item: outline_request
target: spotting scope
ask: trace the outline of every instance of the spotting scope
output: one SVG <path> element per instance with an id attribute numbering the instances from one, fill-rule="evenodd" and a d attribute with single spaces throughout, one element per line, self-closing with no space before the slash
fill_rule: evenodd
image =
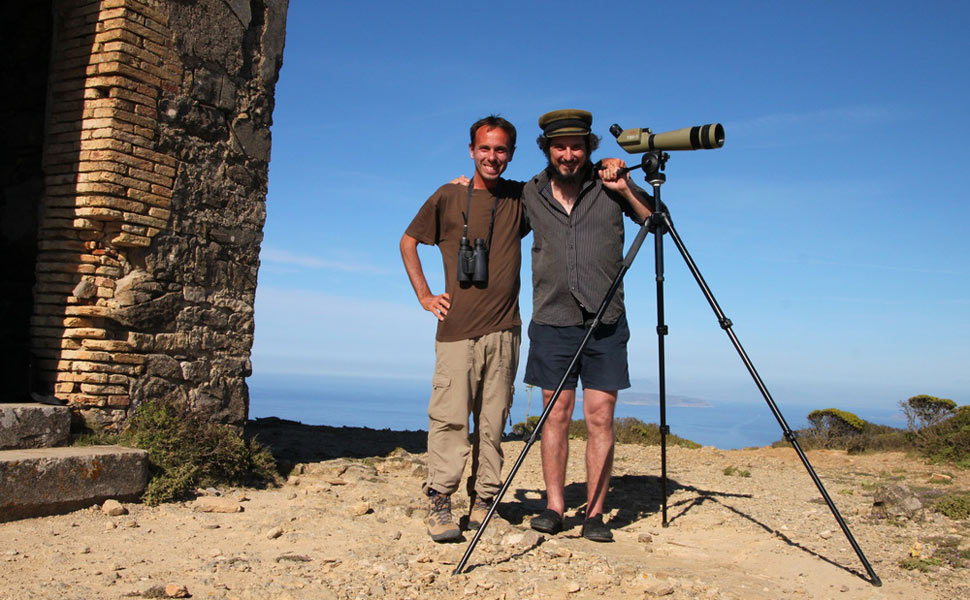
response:
<path id="1" fill-rule="evenodd" d="M 724 143 L 724 129 L 720 123 L 716 123 L 684 128 L 655 134 L 649 128 L 623 129 L 615 123 L 611 126 L 610 131 L 616 138 L 619 145 L 627 152 L 632 154 L 657 150 L 664 151 L 711 149 L 721 148 Z"/>

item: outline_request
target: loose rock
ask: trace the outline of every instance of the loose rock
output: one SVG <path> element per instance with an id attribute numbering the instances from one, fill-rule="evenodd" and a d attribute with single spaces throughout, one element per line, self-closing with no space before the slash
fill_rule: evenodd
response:
<path id="1" fill-rule="evenodd" d="M 919 521 L 923 520 L 925 513 L 923 505 L 917 495 L 907 486 L 900 484 L 879 487 L 874 493 L 871 515 L 875 518 L 894 519 L 902 517 L 907 519 Z"/>
<path id="2" fill-rule="evenodd" d="M 128 510 L 117 501 L 113 499 L 109 499 L 102 504 L 101 511 L 108 516 L 121 516 L 127 514 Z"/>
<path id="3" fill-rule="evenodd" d="M 165 586 L 165 596 L 171 598 L 185 598 L 189 597 L 188 589 L 184 585 L 175 583 L 170 583 Z"/>
<path id="4" fill-rule="evenodd" d="M 230 499 L 220 497 L 204 496 L 195 500 L 193 504 L 193 509 L 199 512 L 216 513 L 237 513 L 243 511 L 243 507 L 238 503 Z"/>

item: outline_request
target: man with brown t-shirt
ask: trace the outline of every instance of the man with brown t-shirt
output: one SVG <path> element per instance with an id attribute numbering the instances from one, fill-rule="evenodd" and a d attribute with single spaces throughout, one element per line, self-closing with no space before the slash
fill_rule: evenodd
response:
<path id="1" fill-rule="evenodd" d="M 469 151 L 476 167 L 471 186 L 445 184 L 426 201 L 401 238 L 400 247 L 405 268 L 422 307 L 437 317 L 436 360 L 429 405 L 428 474 L 423 490 L 429 498 L 428 532 L 435 542 L 456 541 L 462 537 L 451 513 L 450 497 L 458 488 L 468 453 L 472 452 L 472 472 L 467 491 L 472 498 L 468 529 L 478 529 L 501 486 L 503 456 L 500 441 L 511 404 L 518 359 L 521 323 L 518 306 L 521 237 L 527 233 L 520 200 L 522 184 L 506 181 L 500 177 L 514 153 L 516 133 L 514 126 L 502 117 L 488 116 L 471 125 Z M 445 292 L 440 294 L 431 293 L 417 251 L 418 242 L 440 247 L 445 271 Z M 487 256 L 486 277 L 480 277 L 483 265 L 459 265 L 459 250 L 465 238 L 469 248 L 479 247 Z M 468 438 L 468 416 L 474 416 L 475 428 L 472 445 Z"/>

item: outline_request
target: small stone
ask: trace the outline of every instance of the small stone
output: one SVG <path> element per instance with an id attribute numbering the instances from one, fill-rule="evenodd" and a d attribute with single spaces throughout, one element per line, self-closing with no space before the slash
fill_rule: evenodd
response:
<path id="1" fill-rule="evenodd" d="M 644 591 L 648 594 L 655 596 L 665 596 L 673 594 L 675 590 L 674 585 L 664 582 L 656 582 L 647 586 Z"/>
<path id="2" fill-rule="evenodd" d="M 840 588 L 840 592 L 844 593 L 849 591 L 850 589 L 848 586 L 844 585 L 843 584 Z"/>
<path id="3" fill-rule="evenodd" d="M 294 554 L 286 553 L 275 558 L 276 562 L 310 562 L 313 560 L 311 558 L 305 555 Z"/>
<path id="4" fill-rule="evenodd" d="M 639 533 L 637 540 L 638 542 L 644 544 L 648 544 L 653 541 L 653 537 L 648 533 Z"/>
<path id="5" fill-rule="evenodd" d="M 283 531 L 282 527 L 277 526 L 269 530 L 266 534 L 266 539 L 276 539 L 283 535 Z"/>
<path id="6" fill-rule="evenodd" d="M 116 500 L 110 499 L 104 502 L 101 509 L 103 513 L 109 516 L 120 516 L 128 513 L 127 509 Z"/>
<path id="7" fill-rule="evenodd" d="M 565 584 L 565 591 L 568 593 L 576 593 L 581 590 L 581 586 L 576 582 L 570 581 Z"/>
<path id="8" fill-rule="evenodd" d="M 170 583 L 166 585 L 164 590 L 166 597 L 173 598 L 185 598 L 189 597 L 189 593 L 185 585 L 174 583 Z"/>
<path id="9" fill-rule="evenodd" d="M 506 535 L 502 540 L 501 545 L 510 546 L 526 549 L 534 547 L 543 541 L 543 537 L 531 529 L 524 531 L 514 531 Z"/>
<path id="10" fill-rule="evenodd" d="M 391 535 L 391 539 L 395 541 L 400 540 L 402 536 L 402 532 L 400 531 L 394 531 Z"/>
<path id="11" fill-rule="evenodd" d="M 934 473 L 930 476 L 929 481 L 931 483 L 952 483 L 953 477 L 949 475 L 938 473 Z"/>
<path id="12" fill-rule="evenodd" d="M 243 511 L 243 507 L 238 503 L 226 498 L 208 496 L 204 496 L 196 499 L 192 506 L 194 510 L 198 512 L 217 513 L 237 513 Z"/>
<path id="13" fill-rule="evenodd" d="M 818 533 L 818 535 L 823 539 L 829 539 L 833 536 L 833 532 L 829 530 L 824 530 Z"/>
<path id="14" fill-rule="evenodd" d="M 352 511 L 353 516 L 362 516 L 367 514 L 373 511 L 367 502 L 359 502 L 353 506 Z"/>

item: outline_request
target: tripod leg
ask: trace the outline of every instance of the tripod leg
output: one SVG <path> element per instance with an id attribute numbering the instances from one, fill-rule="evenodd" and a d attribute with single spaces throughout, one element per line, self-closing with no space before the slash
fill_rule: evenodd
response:
<path id="1" fill-rule="evenodd" d="M 659 429 L 661 445 L 661 485 L 662 507 L 662 527 L 668 527 L 668 489 L 666 439 L 669 429 L 666 422 L 666 391 L 665 368 L 665 337 L 668 332 L 665 322 L 664 287 L 664 266 L 663 235 L 665 231 L 665 227 L 662 213 L 658 212 L 650 216 L 653 221 L 652 226 L 655 237 L 655 269 L 657 308 L 658 364 L 659 406 L 659 416 L 660 422 Z M 659 201 L 660 187 L 658 183 L 654 187 L 654 197 L 657 205 L 662 206 Z"/>
<path id="2" fill-rule="evenodd" d="M 562 392 L 569 374 L 576 365 L 581 355 L 599 324 L 607 307 L 619 288 L 623 278 L 631 266 L 648 232 L 648 224 L 644 223 L 626 254 L 622 266 L 613 281 L 580 345 L 569 364 L 549 402 L 545 407 L 532 434 L 514 464 L 509 474 L 494 499 L 490 508 L 454 571 L 453 576 L 461 573 L 495 512 L 499 503 L 504 496 L 532 446 L 538 438 L 547 419 Z"/>
<path id="3" fill-rule="evenodd" d="M 724 314 L 677 233 L 668 215 L 663 213 L 664 224 L 667 230 L 715 314 L 722 328 L 727 334 L 774 416 L 782 429 L 784 436 L 792 445 L 816 486 L 871 579 L 871 583 L 876 586 L 881 586 L 881 580 L 875 573 L 853 535 L 797 441 L 795 434 L 788 425 L 750 359 L 741 345 L 732 328 L 733 324 Z"/>

